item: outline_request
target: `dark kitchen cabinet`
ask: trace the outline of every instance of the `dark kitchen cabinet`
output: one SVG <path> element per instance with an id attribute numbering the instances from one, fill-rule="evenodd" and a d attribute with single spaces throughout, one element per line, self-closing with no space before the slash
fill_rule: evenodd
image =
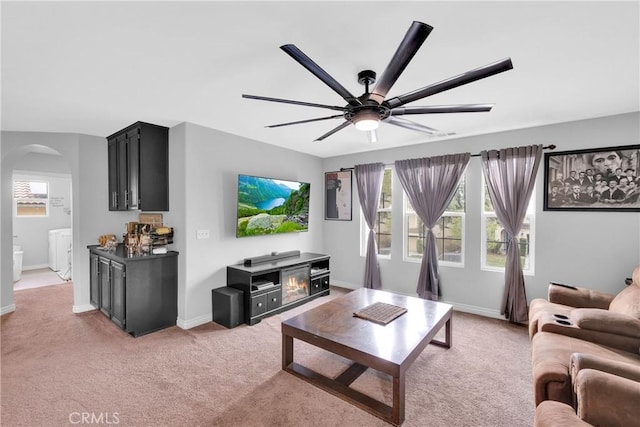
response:
<path id="1" fill-rule="evenodd" d="M 112 298 L 111 305 L 111 320 L 124 330 L 126 328 L 125 319 L 125 298 L 126 280 L 125 265 L 119 262 L 111 261 L 110 269 L 111 281 L 111 294 Z"/>
<path id="2" fill-rule="evenodd" d="M 118 246 L 114 252 L 106 251 L 95 245 L 89 246 L 91 267 L 90 272 L 90 300 L 92 305 L 97 308 L 123 330 L 135 336 L 141 335 L 175 325 L 177 318 L 177 297 L 178 253 L 173 251 L 158 255 L 128 256 L 122 246 Z"/>
<path id="3" fill-rule="evenodd" d="M 108 170 L 109 210 L 114 211 L 134 210 L 151 211 L 169 211 L 168 176 L 168 128 L 142 122 L 137 122 L 132 125 L 107 137 L 108 157 Z"/>
<path id="4" fill-rule="evenodd" d="M 99 281 L 98 279 L 99 287 L 99 308 L 103 313 L 109 317 L 111 317 L 111 289 L 112 291 L 110 272 L 110 259 L 100 257 L 98 262 L 99 266 Z"/>
<path id="5" fill-rule="evenodd" d="M 90 257 L 92 263 L 95 261 L 98 267 L 97 272 L 97 276 L 91 276 L 91 303 L 98 308 L 121 328 L 125 327 L 124 295 L 125 285 L 125 268 L 124 264 L 106 258 L 91 254 Z"/>

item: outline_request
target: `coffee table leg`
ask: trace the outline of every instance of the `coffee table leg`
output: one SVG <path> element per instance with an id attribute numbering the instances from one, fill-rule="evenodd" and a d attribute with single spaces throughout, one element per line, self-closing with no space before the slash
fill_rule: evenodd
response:
<path id="1" fill-rule="evenodd" d="M 447 348 L 450 348 L 452 345 L 452 317 L 450 316 L 447 320 L 445 324 L 445 340 L 443 341 L 438 340 L 434 339 L 430 341 L 430 344 L 439 346 Z"/>
<path id="2" fill-rule="evenodd" d="M 284 370 L 293 363 L 293 337 L 282 334 L 282 369 Z"/>
<path id="3" fill-rule="evenodd" d="M 398 426 L 401 425 L 404 420 L 405 416 L 405 378 L 403 373 L 398 376 L 393 378 L 393 406 L 392 404 L 393 411 L 392 420 L 393 424 Z"/>

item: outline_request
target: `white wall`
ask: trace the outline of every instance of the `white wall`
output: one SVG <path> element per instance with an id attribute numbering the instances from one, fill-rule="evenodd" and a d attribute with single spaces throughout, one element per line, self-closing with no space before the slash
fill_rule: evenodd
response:
<path id="1" fill-rule="evenodd" d="M 226 285 L 226 266 L 243 262 L 243 258 L 291 250 L 299 250 L 303 252 L 321 252 L 323 248 L 323 197 L 323 176 L 319 158 L 246 139 L 238 136 L 187 123 L 172 128 L 170 135 L 171 162 L 170 166 L 171 186 L 171 218 L 176 228 L 175 249 L 181 251 L 179 298 L 179 325 L 187 328 L 211 320 L 211 290 Z M 309 182 L 311 186 L 310 215 L 309 231 L 304 233 L 236 238 L 235 233 L 236 225 L 237 179 L 238 173 Z M 196 240 L 196 232 L 199 228 L 209 230 L 210 239 Z M 174 206 L 176 192 L 181 192 L 180 201 L 184 206 Z"/>
<path id="2" fill-rule="evenodd" d="M 536 221 L 535 276 L 525 276 L 527 299 L 546 296 L 549 281 L 571 282 L 608 292 L 616 293 L 624 287 L 623 281 L 640 262 L 640 213 L 620 212 L 543 212 L 543 162 L 536 180 Z M 396 160 L 464 152 L 478 153 L 482 150 L 534 144 L 555 144 L 558 151 L 637 144 L 640 139 L 639 126 L 640 114 L 635 113 L 609 117 L 422 144 L 413 146 L 324 159 L 323 171 L 331 171 L 361 163 L 380 162 L 391 164 Z M 465 236 L 466 242 L 466 258 L 464 268 L 442 266 L 440 270 L 442 299 L 462 310 L 498 317 L 504 288 L 504 277 L 501 273 L 482 271 L 480 267 L 481 185 L 481 170 L 479 158 L 473 157 L 467 171 L 467 202 Z M 364 257 L 359 255 L 360 229 L 360 208 L 354 184 L 354 220 L 350 222 L 324 221 L 324 251 L 332 256 L 331 262 L 332 282 L 349 287 L 361 286 L 364 269 Z M 420 264 L 402 262 L 402 192 L 400 183 L 394 173 L 393 189 L 392 256 L 390 260 L 380 260 L 383 289 L 415 296 Z"/>
<path id="3" fill-rule="evenodd" d="M 23 270 L 38 268 L 44 268 L 48 266 L 48 231 L 54 229 L 71 228 L 71 174 L 66 174 L 43 172 L 39 171 L 37 167 L 31 168 L 25 162 L 21 162 L 16 166 L 20 169 L 14 169 L 13 180 L 48 182 L 50 204 L 47 217 L 13 217 L 13 243 L 21 246 L 24 252 L 23 259 Z M 46 157 L 54 159 L 61 156 L 41 155 L 27 155 L 22 159 L 28 159 L 33 156 Z"/>

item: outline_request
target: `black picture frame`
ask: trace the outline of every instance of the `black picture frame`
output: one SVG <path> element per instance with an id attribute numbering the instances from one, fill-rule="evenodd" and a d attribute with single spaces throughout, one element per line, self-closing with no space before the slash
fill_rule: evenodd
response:
<path id="1" fill-rule="evenodd" d="M 344 171 L 325 172 L 325 220 L 348 221 L 352 221 L 352 170 L 342 170 Z"/>
<path id="2" fill-rule="evenodd" d="M 544 153 L 544 211 L 595 211 L 640 212 L 640 144 L 634 145 Z M 616 174 L 616 169 L 621 169 L 621 174 Z"/>

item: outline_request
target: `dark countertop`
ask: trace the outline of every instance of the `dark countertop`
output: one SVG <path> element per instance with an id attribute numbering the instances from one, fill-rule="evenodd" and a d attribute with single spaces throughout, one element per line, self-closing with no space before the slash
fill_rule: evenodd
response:
<path id="1" fill-rule="evenodd" d="M 147 259 L 153 259 L 167 257 L 177 256 L 179 253 L 175 251 L 170 251 L 168 250 L 166 254 L 150 254 L 132 255 L 128 255 L 124 245 L 119 244 L 114 251 L 110 251 L 103 248 L 99 245 L 89 245 L 87 247 L 91 252 L 110 259 L 123 262 L 141 261 Z"/>

